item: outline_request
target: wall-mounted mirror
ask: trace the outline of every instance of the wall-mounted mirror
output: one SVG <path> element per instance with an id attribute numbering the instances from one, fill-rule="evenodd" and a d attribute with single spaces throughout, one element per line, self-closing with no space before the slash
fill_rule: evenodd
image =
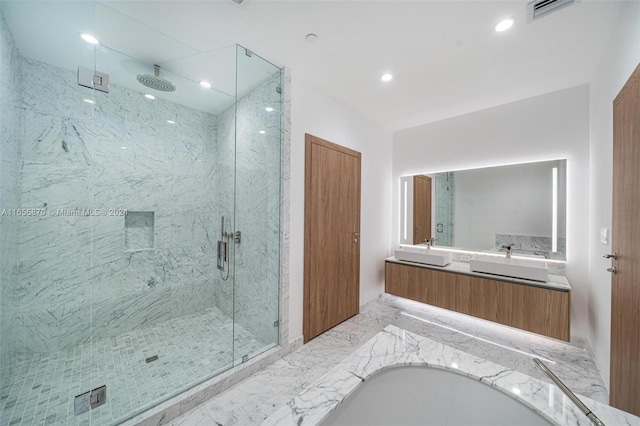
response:
<path id="1" fill-rule="evenodd" d="M 435 236 L 434 245 L 472 251 L 495 252 L 508 245 L 512 246 L 514 254 L 566 261 L 566 159 L 474 169 L 421 174 L 401 177 L 400 244 L 420 244 Z"/>

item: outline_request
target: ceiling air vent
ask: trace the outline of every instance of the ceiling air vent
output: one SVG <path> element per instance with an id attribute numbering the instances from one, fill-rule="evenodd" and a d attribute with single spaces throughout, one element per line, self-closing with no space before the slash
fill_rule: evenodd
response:
<path id="1" fill-rule="evenodd" d="M 528 13 L 528 22 L 532 22 L 560 9 L 566 6 L 573 4 L 576 0 L 538 0 L 528 3 L 527 7 Z"/>

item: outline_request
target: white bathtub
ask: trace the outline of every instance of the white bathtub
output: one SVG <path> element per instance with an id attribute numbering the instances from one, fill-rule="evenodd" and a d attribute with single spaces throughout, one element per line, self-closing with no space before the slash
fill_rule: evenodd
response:
<path id="1" fill-rule="evenodd" d="M 400 367 L 384 371 L 367 380 L 323 421 L 321 425 L 398 425 L 549 425 L 552 424 L 520 402 L 500 391 L 471 378 L 445 370 L 422 367 Z"/>
<path id="2" fill-rule="evenodd" d="M 592 424 L 575 404 L 554 385 L 492 362 L 450 347 L 391 325 L 389 325 L 311 385 L 277 410 L 260 424 L 264 426 L 371 425 L 526 425 L 587 426 Z M 583 396 L 577 395 L 606 425 L 629 425 L 640 426 L 640 418 Z"/>

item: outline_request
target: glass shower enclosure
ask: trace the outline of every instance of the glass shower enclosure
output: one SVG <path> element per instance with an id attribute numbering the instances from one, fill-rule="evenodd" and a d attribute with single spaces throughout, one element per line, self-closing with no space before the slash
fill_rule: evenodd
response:
<path id="1" fill-rule="evenodd" d="M 0 1 L 0 425 L 117 424 L 279 344 L 281 126 L 282 70 L 244 47 L 235 45 L 202 52 L 141 24 L 131 16 L 127 2 L 101 3 L 86 1 Z"/>

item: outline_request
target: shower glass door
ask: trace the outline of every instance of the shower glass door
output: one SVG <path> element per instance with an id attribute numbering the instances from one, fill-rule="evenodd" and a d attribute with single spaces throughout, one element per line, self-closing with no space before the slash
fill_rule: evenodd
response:
<path id="1" fill-rule="evenodd" d="M 241 46 L 237 46 L 236 85 L 237 101 L 235 107 L 236 122 L 235 159 L 235 230 L 241 234 L 234 245 L 235 296 L 234 300 L 235 338 L 235 352 L 236 362 L 248 359 L 263 352 L 279 343 L 280 230 L 281 152 L 281 122 L 282 74 L 281 69 Z"/>
<path id="2" fill-rule="evenodd" d="M 221 233 L 221 216 L 229 216 L 223 210 L 216 175 L 223 172 L 218 142 L 225 130 L 220 128 L 219 114 L 235 105 L 235 96 L 199 84 L 192 75 L 181 75 L 171 70 L 181 70 L 181 65 L 163 53 L 153 52 L 153 62 L 129 54 L 142 54 L 138 45 L 121 44 L 114 38 L 112 47 L 102 26 L 111 28 L 114 17 L 99 15 L 110 13 L 99 8 L 96 20 L 97 31 L 105 40 L 96 50 L 95 71 L 110 76 L 109 93 L 95 91 L 93 157 L 95 171 L 92 184 L 94 208 L 107 213 L 107 217 L 93 217 L 92 302 L 93 349 L 91 390 L 107 385 L 108 404 L 92 411 L 92 420 L 107 424 L 126 419 L 233 366 L 233 342 L 234 324 L 231 300 L 215 297 L 222 287 L 233 289 L 233 277 L 223 280 L 230 272 L 217 270 L 217 251 Z M 120 18 L 118 29 L 130 29 L 126 20 Z M 161 39 L 160 34 L 149 34 Z"/>
<path id="3" fill-rule="evenodd" d="M 0 255 L 0 344 L 2 375 L 0 382 L 0 424 L 22 425 L 35 424 L 67 424 L 88 422 L 88 416 L 75 417 L 74 396 L 91 389 L 92 383 L 93 348 L 92 303 L 93 291 L 92 274 L 94 232 L 92 210 L 94 193 L 92 182 L 96 169 L 96 161 L 91 150 L 94 138 L 94 92 L 77 85 L 78 67 L 93 69 L 95 62 L 95 46 L 82 39 L 81 34 L 95 34 L 95 5 L 91 2 L 73 2 L 1 1 L 0 6 L 1 125 L 0 180 L 0 237 L 2 244 Z"/>
<path id="4" fill-rule="evenodd" d="M 144 2 L 2 1 L 0 5 L 0 408 L 0 425 L 110 425 L 119 423 L 278 344 L 279 329 L 281 145 L 281 70 L 253 53 L 234 45 L 206 52 L 199 51 L 141 23 L 136 7 L 146 7 Z"/>

